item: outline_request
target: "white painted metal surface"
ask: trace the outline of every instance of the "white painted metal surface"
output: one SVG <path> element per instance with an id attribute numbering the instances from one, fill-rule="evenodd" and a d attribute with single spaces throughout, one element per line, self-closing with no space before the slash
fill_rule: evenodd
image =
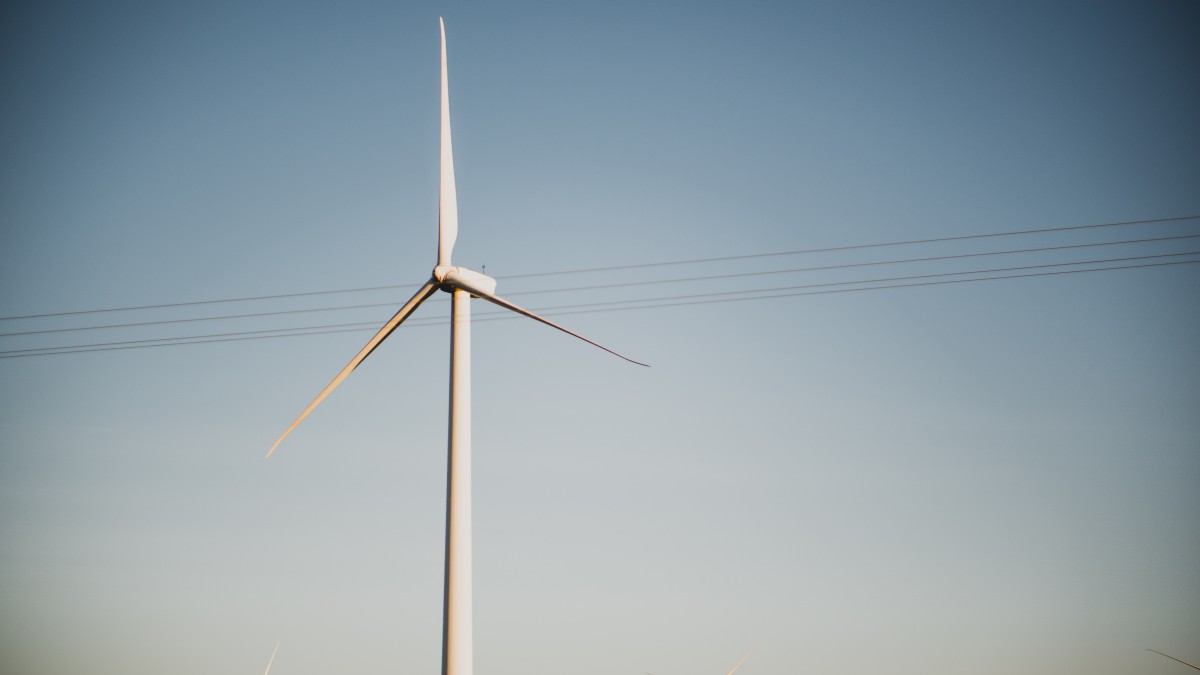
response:
<path id="1" fill-rule="evenodd" d="M 279 647 L 280 642 L 277 641 L 277 643 L 274 649 L 264 672 L 264 675 L 269 675 L 270 670 Z"/>
<path id="2" fill-rule="evenodd" d="M 444 21 L 439 20 L 441 31 L 441 164 L 438 262 L 431 277 L 375 335 L 278 438 L 267 453 L 268 458 L 286 437 L 377 347 L 425 300 L 439 289 L 452 290 L 451 364 L 448 459 L 443 652 L 443 675 L 473 675 L 471 484 L 470 297 L 479 297 L 567 333 L 633 363 L 644 365 L 494 295 L 496 280 L 486 275 L 451 265 L 451 253 L 457 237 L 458 220 L 450 128 Z"/>
<path id="3" fill-rule="evenodd" d="M 360 351 L 292 423 L 278 438 L 265 456 L 269 458 L 283 440 L 304 419 L 380 344 L 426 299 L 437 291 L 438 285 L 432 280 L 423 285 L 401 308 L 371 339 Z"/>
<path id="4" fill-rule="evenodd" d="M 736 670 L 746 661 L 753 651 L 752 649 L 736 663 L 725 675 L 733 675 Z"/>
<path id="5" fill-rule="evenodd" d="M 471 675 L 473 668 L 472 541 L 471 411 L 470 295 L 466 290 L 454 289 L 452 299 L 451 355 L 447 496 L 443 660 L 443 675 Z"/>
<path id="6" fill-rule="evenodd" d="M 483 299 L 510 310 L 543 323 L 575 337 L 625 360 L 635 364 L 648 367 L 648 365 L 634 360 L 589 339 L 562 326 L 491 293 L 485 289 L 471 285 L 469 279 L 462 275 L 448 276 L 448 282 L 455 287 L 468 291 L 474 296 Z M 492 279 L 492 288 L 496 283 Z"/>
<path id="7" fill-rule="evenodd" d="M 439 18 L 441 37 L 441 88 L 440 121 L 440 178 L 439 201 L 439 242 L 438 265 L 450 265 L 452 250 L 457 238 L 458 228 L 458 215 L 454 169 L 449 107 L 448 78 L 445 29 L 443 19 Z"/>
<path id="8" fill-rule="evenodd" d="M 489 295 L 494 293 L 497 283 L 495 279 L 469 269 L 461 267 L 443 266 L 439 265 L 434 271 L 434 277 L 445 283 L 455 287 L 477 289 Z"/>

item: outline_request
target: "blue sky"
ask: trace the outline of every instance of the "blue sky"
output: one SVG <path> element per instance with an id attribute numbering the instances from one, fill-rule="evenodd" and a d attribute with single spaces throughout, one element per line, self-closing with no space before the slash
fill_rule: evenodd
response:
<path id="1" fill-rule="evenodd" d="M 461 226 L 455 261 L 498 277 L 498 293 L 534 309 L 654 298 L 1196 251 L 1196 238 L 904 265 L 650 284 L 669 279 L 1200 234 L 1196 220 L 874 249 L 533 277 L 524 274 L 1200 215 L 1197 12 L 1190 3 L 603 3 L 264 3 L 8 3 L 0 16 L 0 317 L 387 286 L 376 291 L 0 321 L 3 333 L 404 301 L 435 263 L 437 208 L 437 16 L 446 16 Z M 1173 673 L 1183 667 L 1144 651 L 1148 646 L 1195 662 L 1199 643 L 1200 375 L 1196 264 L 974 283 L 741 301 L 554 315 L 554 319 L 654 367 L 640 370 L 529 321 L 479 321 L 474 329 L 476 666 L 479 673 L 721 673 L 756 646 L 739 673 Z M 448 302 L 435 297 L 264 463 L 269 443 L 371 335 L 372 328 L 318 335 L 0 359 L 0 670 L 30 674 L 259 672 L 279 640 L 273 674 L 437 672 L 440 654 Z M 383 320 L 394 310 L 381 306 L 316 313 L 0 337 L 0 351 Z M 639 286 L 548 292 L 626 282 Z"/>

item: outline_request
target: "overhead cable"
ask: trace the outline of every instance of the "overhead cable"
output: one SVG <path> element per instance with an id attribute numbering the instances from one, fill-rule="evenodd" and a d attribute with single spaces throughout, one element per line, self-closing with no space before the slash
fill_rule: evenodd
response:
<path id="1" fill-rule="evenodd" d="M 1176 222 L 1200 219 L 1200 215 L 1183 216 L 1122 221 L 1092 224 L 965 235 L 817 248 L 715 257 L 641 263 L 614 266 L 571 269 L 500 276 L 496 278 L 511 279 L 624 270 L 795 255 L 957 241 L 1127 226 Z M 420 285 L 424 281 L 418 281 L 411 284 L 400 284 L 299 292 L 130 306 L 32 314 L 0 317 L 2 321 L 143 310 L 226 303 L 242 302 L 396 289 Z"/>
<path id="2" fill-rule="evenodd" d="M 1200 260 L 1182 260 L 1069 270 L 1044 271 L 960 279 L 939 279 L 935 281 L 915 281 L 943 277 L 985 274 L 1057 267 L 1193 255 L 1200 255 L 1200 251 L 1193 252 L 1026 266 L 839 282 L 833 282 L 741 291 L 718 292 L 634 300 L 601 302 L 541 308 L 536 311 L 550 316 L 657 308 L 839 293 L 923 287 L 975 282 L 1195 264 Z M 376 323 L 357 323 L 269 330 L 106 343 L 101 343 L 0 351 L 0 358 L 12 358 L 102 351 L 287 337 L 366 330 L 376 327 Z M 475 320 L 484 321 L 512 318 L 500 312 L 483 312 Z M 411 327 L 445 324 L 446 320 L 442 318 L 418 323 Z M 851 288 L 830 288 L 828 287 L 858 285 Z M 861 284 L 882 284 L 867 287 Z"/>
<path id="3" fill-rule="evenodd" d="M 648 280 L 522 291 L 505 295 L 515 297 L 539 294 L 597 290 L 763 276 L 925 262 L 944 261 L 969 258 L 1068 250 L 1200 238 L 1200 235 L 1177 235 L 1172 236 L 1007 250 L 888 260 L 735 273 Z M 86 331 L 251 318 L 395 306 L 395 302 L 358 304 L 182 318 L 137 322 L 8 332 L 0 333 L 1 337 Z"/>

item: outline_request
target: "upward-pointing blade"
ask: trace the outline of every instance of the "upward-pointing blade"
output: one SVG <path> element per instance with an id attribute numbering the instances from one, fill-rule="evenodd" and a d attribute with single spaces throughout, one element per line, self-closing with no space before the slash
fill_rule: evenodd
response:
<path id="1" fill-rule="evenodd" d="M 361 363 L 426 299 L 438 289 L 437 281 L 431 279 L 382 327 L 349 363 L 325 388 L 281 435 L 265 456 L 269 458 L 282 441 L 304 419 Z"/>
<path id="2" fill-rule="evenodd" d="M 443 19 L 439 18 L 441 33 L 441 110 L 439 220 L 439 236 L 438 265 L 443 266 L 451 265 L 451 254 L 457 237 L 458 225 L 458 216 L 450 121 L 445 28 Z"/>
<path id="3" fill-rule="evenodd" d="M 459 278 L 446 278 L 445 283 L 468 292 L 473 295 L 515 312 L 543 323 L 575 337 L 627 361 L 641 366 L 650 367 L 646 364 L 636 361 L 551 321 L 550 321 L 499 297 L 470 285 Z"/>

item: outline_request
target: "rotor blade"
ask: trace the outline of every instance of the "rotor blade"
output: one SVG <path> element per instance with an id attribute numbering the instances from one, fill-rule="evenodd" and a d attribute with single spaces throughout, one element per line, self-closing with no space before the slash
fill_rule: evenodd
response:
<path id="1" fill-rule="evenodd" d="M 1188 666 L 1194 669 L 1200 670 L 1200 666 L 1196 665 L 1161 652 L 1156 650 L 1147 648 L 1147 650 L 1178 662 Z"/>
<path id="2" fill-rule="evenodd" d="M 730 669 L 725 675 L 731 675 L 746 661 L 753 651 L 753 649 L 740 659 L 737 663 L 732 669 Z"/>
<path id="3" fill-rule="evenodd" d="M 437 290 L 439 283 L 431 279 L 381 328 L 350 362 L 321 392 L 275 442 L 266 455 L 268 459 L 287 435 L 318 405 L 360 364 L 370 355 L 372 351 L 390 335 L 420 304 Z"/>
<path id="4" fill-rule="evenodd" d="M 264 675 L 268 675 L 272 665 L 278 649 L 280 643 L 278 642 L 274 649 L 267 665 Z"/>
<path id="5" fill-rule="evenodd" d="M 580 335 L 564 327 L 535 314 L 508 301 L 464 283 L 459 279 L 447 279 L 446 283 L 455 287 L 459 288 L 487 301 L 543 323 L 575 337 L 627 361 L 641 366 L 650 367 L 646 364 L 636 361 Z"/>
<path id="6" fill-rule="evenodd" d="M 457 237 L 458 225 L 458 215 L 450 121 L 445 27 L 443 19 L 439 18 L 439 23 L 441 30 L 441 64 L 440 163 L 439 227 L 438 265 L 451 265 L 451 254 Z"/>

